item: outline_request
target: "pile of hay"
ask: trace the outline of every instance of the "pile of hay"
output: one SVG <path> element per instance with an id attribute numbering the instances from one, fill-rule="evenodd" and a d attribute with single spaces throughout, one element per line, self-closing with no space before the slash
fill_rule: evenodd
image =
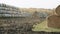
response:
<path id="1" fill-rule="evenodd" d="M 53 15 L 49 16 L 47 20 L 48 20 L 48 27 L 56 28 L 60 28 L 60 4 L 56 9 L 55 11 L 57 15 Z"/>
<path id="2" fill-rule="evenodd" d="M 60 28 L 60 16 L 52 15 L 53 16 L 49 16 L 48 19 L 48 27 Z"/>
<path id="3" fill-rule="evenodd" d="M 60 4 L 55 10 L 55 11 L 60 17 Z"/>

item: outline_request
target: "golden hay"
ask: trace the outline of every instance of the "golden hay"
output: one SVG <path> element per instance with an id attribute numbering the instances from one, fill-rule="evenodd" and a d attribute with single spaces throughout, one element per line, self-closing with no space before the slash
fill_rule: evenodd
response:
<path id="1" fill-rule="evenodd" d="M 48 27 L 56 28 L 60 28 L 60 16 L 54 15 L 50 16 L 49 16 L 47 20 L 48 20 Z"/>
<path id="2" fill-rule="evenodd" d="M 58 15 L 60 16 L 60 4 L 55 10 Z"/>

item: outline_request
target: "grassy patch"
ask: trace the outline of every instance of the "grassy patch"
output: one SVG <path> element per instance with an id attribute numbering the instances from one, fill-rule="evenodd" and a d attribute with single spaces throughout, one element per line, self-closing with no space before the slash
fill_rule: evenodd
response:
<path id="1" fill-rule="evenodd" d="M 46 20 L 41 23 L 33 26 L 34 27 L 36 27 L 31 30 L 35 31 L 41 31 L 52 32 L 60 32 L 60 29 L 52 28 L 48 27 L 47 25 L 47 21 Z"/>

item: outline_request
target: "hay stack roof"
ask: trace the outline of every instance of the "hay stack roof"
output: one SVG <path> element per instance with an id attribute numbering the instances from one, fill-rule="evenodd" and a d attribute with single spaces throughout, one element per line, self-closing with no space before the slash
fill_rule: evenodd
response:
<path id="1" fill-rule="evenodd" d="M 56 13 L 60 16 L 60 4 L 56 9 Z"/>

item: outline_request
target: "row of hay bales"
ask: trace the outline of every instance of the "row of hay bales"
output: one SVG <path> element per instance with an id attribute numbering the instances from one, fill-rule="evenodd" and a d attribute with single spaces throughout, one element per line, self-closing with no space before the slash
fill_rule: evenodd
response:
<path id="1" fill-rule="evenodd" d="M 48 27 L 56 28 L 60 28 L 60 4 L 55 10 L 55 11 L 57 15 L 52 15 L 48 17 Z"/>
<path id="2" fill-rule="evenodd" d="M 16 7 L 7 6 L 7 5 L 3 4 L 0 5 L 0 13 L 1 15 L 0 15 L 0 27 L 4 27 L 0 29 L 0 30 L 3 29 L 3 31 L 6 30 L 7 33 L 9 30 L 16 30 L 20 32 L 21 31 L 22 32 L 22 31 L 32 31 L 33 25 L 37 23 L 40 23 L 40 17 L 37 16 L 36 13 L 33 14 L 32 17 L 31 16 L 30 17 L 23 17 L 23 16 L 19 16 L 19 15 L 21 15 L 20 10 L 15 9 Z M 5 14 L 7 14 L 5 15 Z M 9 16 L 9 15 L 11 15 Z M 10 8 L 10 9 L 9 8 Z M 7 15 L 7 16 L 6 16 Z M 15 16 L 16 15 L 16 16 Z M 18 16 L 17 15 L 18 15 Z M 11 32 L 12 32 L 12 31 Z"/>
<path id="3" fill-rule="evenodd" d="M 12 6 L 6 5 L 5 4 L 0 4 L 0 27 L 3 27 L 3 30 L 7 30 L 7 31 L 11 29 L 13 30 L 21 30 L 21 31 L 25 31 L 28 30 L 33 27 L 27 22 L 27 18 L 19 16 L 21 15 L 21 12 L 20 12 L 19 8 L 13 7 Z M 25 23 L 28 23 L 28 24 L 25 24 Z M 19 15 L 17 16 L 17 15 Z M 26 27 L 28 27 L 26 28 Z M 31 26 L 31 27 L 30 27 Z M 28 29 L 27 28 L 28 28 Z M 1 30 L 1 29 L 0 29 Z"/>
<path id="4" fill-rule="evenodd" d="M 28 30 L 28 29 L 32 30 L 33 25 L 37 23 L 40 23 L 40 18 L 36 18 L 36 20 L 33 16 L 32 18 L 28 17 L 14 17 L 16 18 L 10 17 L 2 17 L 4 18 L 0 17 L 0 26 L 5 28 L 6 29 L 12 29 L 10 28 L 14 29 L 13 28 L 15 29 L 17 27 L 20 29 L 19 27 L 23 27 L 22 30 Z"/>

